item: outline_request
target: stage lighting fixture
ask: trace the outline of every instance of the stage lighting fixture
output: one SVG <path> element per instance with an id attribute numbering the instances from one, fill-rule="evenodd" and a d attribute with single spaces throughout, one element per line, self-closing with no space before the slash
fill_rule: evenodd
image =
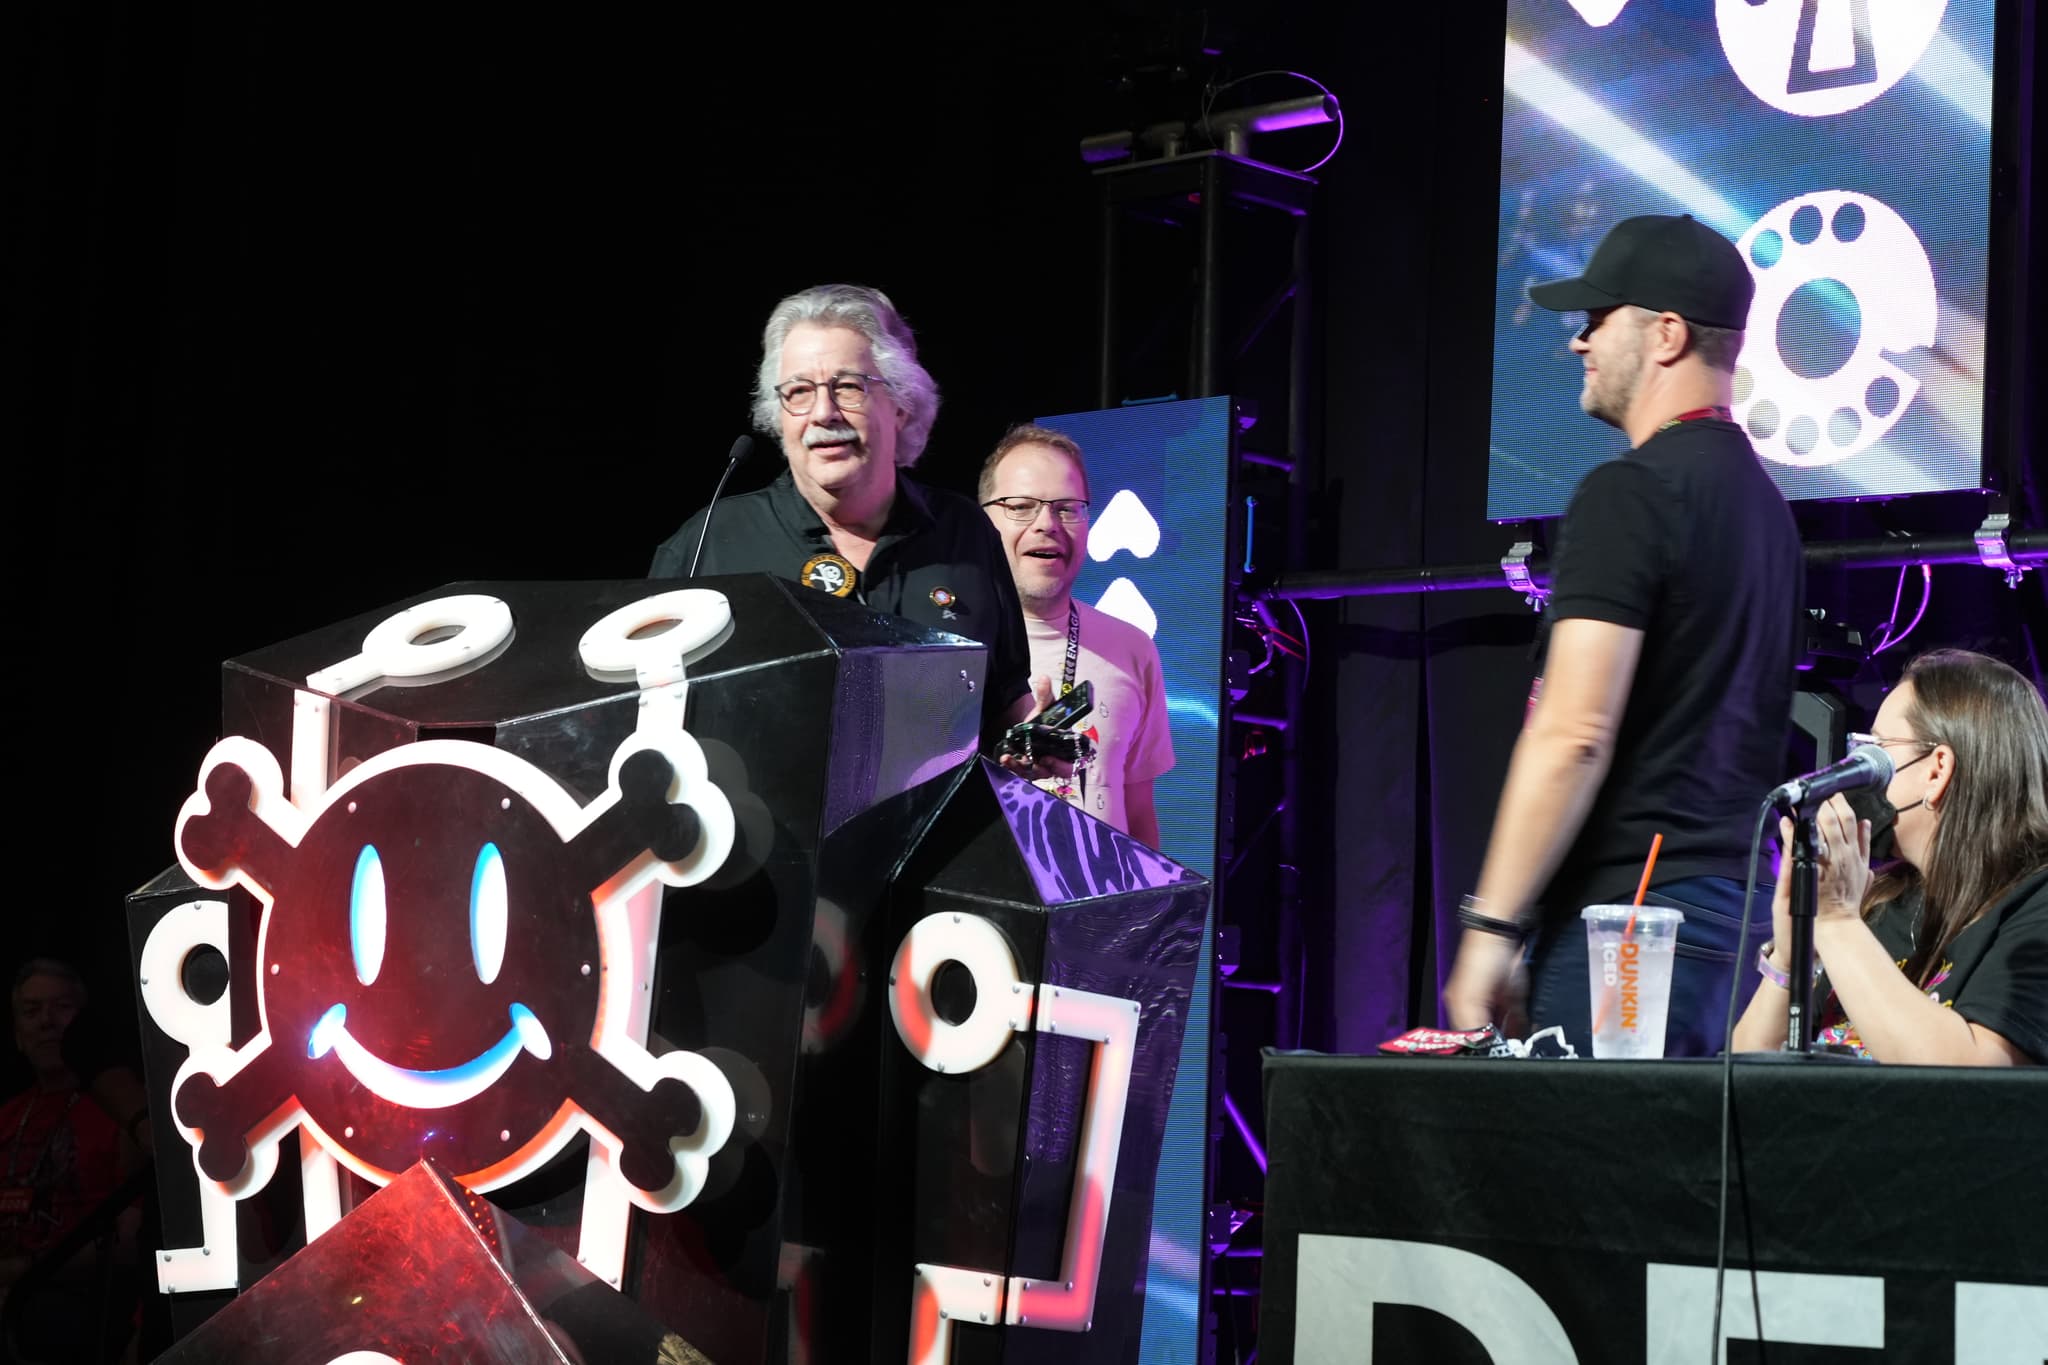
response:
<path id="1" fill-rule="evenodd" d="M 1183 120 L 1163 121 L 1138 130 L 1115 130 L 1082 138 L 1079 148 L 1084 163 L 1100 165 L 1130 160 L 1136 163 L 1169 158 L 1213 146 L 1232 156 L 1248 157 L 1250 135 L 1336 122 L 1340 111 L 1336 97 L 1322 93 L 1210 113 L 1193 124 Z"/>
<path id="2" fill-rule="evenodd" d="M 1212 137 L 1219 136 L 1224 151 L 1233 156 L 1247 156 L 1250 133 L 1270 132 L 1335 122 L 1339 104 L 1333 95 L 1316 94 L 1210 114 L 1206 121 Z"/>

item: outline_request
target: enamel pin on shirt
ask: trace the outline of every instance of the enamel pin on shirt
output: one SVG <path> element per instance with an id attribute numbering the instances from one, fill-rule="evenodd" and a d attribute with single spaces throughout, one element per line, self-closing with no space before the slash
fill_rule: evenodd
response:
<path id="1" fill-rule="evenodd" d="M 800 572 L 800 580 L 808 586 L 843 599 L 852 595 L 858 585 L 858 573 L 850 561 L 834 553 L 824 552 L 812 556 L 805 561 Z"/>

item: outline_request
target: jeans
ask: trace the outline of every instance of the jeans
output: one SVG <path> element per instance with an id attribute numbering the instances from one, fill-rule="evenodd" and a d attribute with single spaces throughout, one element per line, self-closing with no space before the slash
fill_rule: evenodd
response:
<path id="1" fill-rule="evenodd" d="M 1738 1017 L 1757 983 L 1756 974 L 1734 960 L 1742 913 L 1743 883 L 1722 877 L 1691 877 L 1656 886 L 1645 896 L 1645 904 L 1674 908 L 1686 916 L 1678 934 L 1665 1046 L 1666 1057 L 1706 1057 L 1720 1054 L 1729 1012 L 1730 985 L 1738 983 L 1734 1009 Z M 1558 1025 L 1581 1057 L 1591 1057 L 1591 1012 L 1585 932 L 1576 913 L 1568 920 L 1545 926 L 1534 943 L 1528 963 L 1530 1033 Z M 1770 937 L 1772 886 L 1759 884 L 1752 911 L 1749 956 Z"/>

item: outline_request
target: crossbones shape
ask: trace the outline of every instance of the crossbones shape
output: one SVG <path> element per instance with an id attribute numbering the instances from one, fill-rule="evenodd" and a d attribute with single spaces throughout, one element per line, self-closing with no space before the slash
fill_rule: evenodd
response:
<path id="1" fill-rule="evenodd" d="M 585 1127 L 612 1156 L 634 1202 L 657 1212 L 683 1207 L 703 1185 L 708 1159 L 730 1136 L 735 1106 L 729 1082 L 706 1058 L 681 1050 L 654 1057 L 625 1028 L 633 984 L 621 902 L 652 879 L 688 886 L 713 873 L 732 847 L 732 812 L 687 733 L 632 736 L 613 755 L 609 788 L 586 808 L 523 758 L 472 741 L 430 740 L 388 751 L 355 768 L 305 812 L 288 801 L 275 757 L 249 738 L 226 738 L 211 750 L 177 823 L 178 859 L 195 881 L 219 889 L 239 882 L 266 903 L 257 948 L 262 1031 L 240 1050 L 195 1051 L 174 1083 L 175 1113 L 203 1175 L 244 1194 L 267 1182 L 281 1134 L 304 1121 L 343 1162 L 380 1184 L 422 1157 L 432 1157 L 481 1191 L 533 1170 Z"/>

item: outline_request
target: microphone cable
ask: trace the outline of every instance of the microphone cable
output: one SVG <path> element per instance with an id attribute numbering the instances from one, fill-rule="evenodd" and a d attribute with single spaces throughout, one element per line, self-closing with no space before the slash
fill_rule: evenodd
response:
<path id="1" fill-rule="evenodd" d="M 1757 883 L 1757 868 L 1766 822 L 1777 807 L 1767 799 L 1759 809 L 1750 847 L 1747 879 L 1728 1003 L 1725 1014 L 1723 1039 L 1717 1228 L 1709 1365 L 1720 1365 L 1726 1258 L 1732 1134 L 1733 1036 Z M 1754 1249 L 1754 1229 L 1749 1228 L 1749 1276 L 1757 1340 L 1763 1340 L 1761 1303 Z"/>

